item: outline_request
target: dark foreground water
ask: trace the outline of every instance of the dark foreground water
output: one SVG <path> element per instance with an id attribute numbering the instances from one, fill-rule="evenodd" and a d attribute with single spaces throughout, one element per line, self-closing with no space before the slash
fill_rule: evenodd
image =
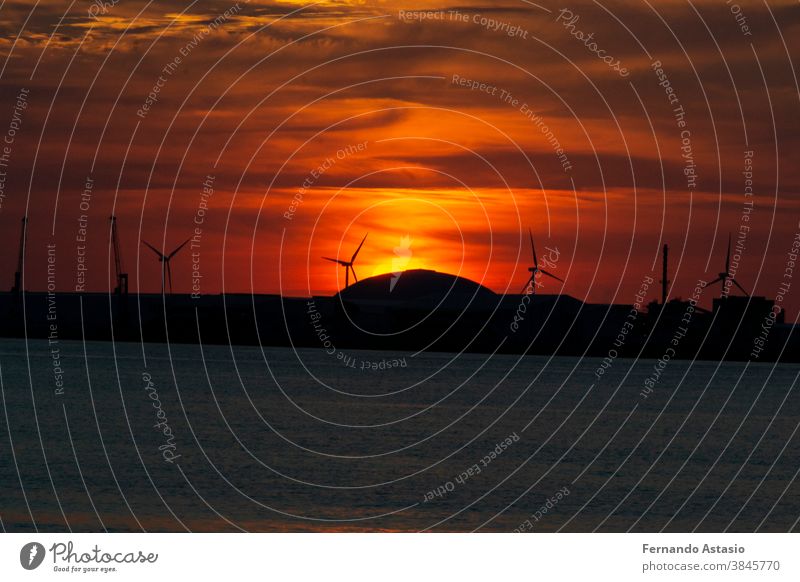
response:
<path id="1" fill-rule="evenodd" d="M 2 340 L 0 344 L 3 413 L 0 417 L 0 516 L 5 531 L 251 530 L 256 531 L 511 531 L 518 529 L 538 531 L 784 531 L 797 529 L 800 510 L 797 366 L 669 362 L 647 399 L 642 388 L 654 374 L 653 361 L 616 360 L 597 382 L 598 359 L 432 354 L 419 355 L 378 352 L 274 349 L 61 342 L 55 355 L 47 342 Z"/>

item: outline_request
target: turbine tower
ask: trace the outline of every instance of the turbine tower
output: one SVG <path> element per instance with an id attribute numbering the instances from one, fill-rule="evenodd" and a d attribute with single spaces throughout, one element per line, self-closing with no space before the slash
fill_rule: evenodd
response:
<path id="1" fill-rule="evenodd" d="M 726 283 L 728 279 L 739 288 L 744 294 L 744 295 L 749 297 L 749 293 L 742 287 L 730 273 L 730 259 L 731 237 L 729 233 L 728 245 L 725 266 L 725 271 L 718 274 L 718 277 L 712 281 L 704 284 L 703 289 L 718 282 L 721 282 L 721 290 L 722 288 L 721 296 L 726 297 Z"/>
<path id="2" fill-rule="evenodd" d="M 12 289 L 12 293 L 22 293 L 22 273 L 24 266 L 26 250 L 27 226 L 28 221 L 27 216 L 24 216 L 21 221 L 21 229 L 18 259 L 17 268 L 14 279 L 14 285 Z"/>
<path id="3" fill-rule="evenodd" d="M 349 261 L 345 261 L 328 257 L 321 257 L 324 259 L 336 263 L 345 268 L 346 276 L 346 281 L 345 288 L 349 287 L 349 275 L 351 270 L 356 283 L 358 281 L 357 276 L 353 266 L 357 256 L 363 245 L 368 235 L 368 232 L 364 237 Z"/>
<path id="4" fill-rule="evenodd" d="M 162 264 L 162 281 L 161 292 L 163 296 L 165 292 L 165 275 L 168 280 L 170 295 L 172 294 L 172 285 L 170 261 L 191 239 L 190 237 L 169 254 L 167 255 L 160 251 L 150 244 L 143 240 L 141 242 L 153 251 L 158 256 L 159 260 Z"/>
<path id="5" fill-rule="evenodd" d="M 539 268 L 537 255 L 535 249 L 532 233 L 529 228 L 529 235 L 533 261 L 533 266 L 527 269 L 531 273 L 522 290 L 524 293 L 528 286 L 528 285 L 532 283 L 532 288 L 531 295 L 535 294 L 536 285 L 535 284 L 535 278 L 537 273 L 541 273 L 559 281 L 565 283 L 562 279 L 547 271 Z"/>

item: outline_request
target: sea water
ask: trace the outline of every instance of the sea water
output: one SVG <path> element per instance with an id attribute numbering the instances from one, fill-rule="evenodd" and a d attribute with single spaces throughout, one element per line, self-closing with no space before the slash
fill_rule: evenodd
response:
<path id="1" fill-rule="evenodd" d="M 658 365 L 652 360 L 616 360 L 598 376 L 599 359 L 554 357 L 184 345 L 1 340 L 0 517 L 4 531 L 630 531 L 785 531 L 797 528 L 800 511 L 798 475 L 800 407 L 796 382 L 800 367 L 787 365 L 674 361 L 661 368 L 652 391 L 642 390 Z"/>

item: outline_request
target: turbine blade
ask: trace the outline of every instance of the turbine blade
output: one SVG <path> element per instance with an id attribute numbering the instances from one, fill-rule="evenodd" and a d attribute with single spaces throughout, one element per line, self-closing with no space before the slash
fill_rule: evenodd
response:
<path id="1" fill-rule="evenodd" d="M 706 282 L 703 286 L 703 288 L 705 288 L 718 282 L 722 281 L 723 277 L 718 277 L 712 281 L 708 282 Z"/>
<path id="2" fill-rule="evenodd" d="M 354 263 L 356 258 L 364 243 L 368 235 L 368 233 L 367 232 L 352 257 L 350 263 Z"/>
<path id="3" fill-rule="evenodd" d="M 141 242 L 149 248 L 154 252 L 161 258 L 165 258 L 164 257 L 163 253 L 147 242 L 142 239 Z"/>
<path id="4" fill-rule="evenodd" d="M 726 259 L 725 269 L 725 273 L 730 273 L 730 256 L 731 240 L 731 236 L 729 232 L 729 237 L 727 250 Z"/>
<path id="5" fill-rule="evenodd" d="M 531 283 L 533 281 L 534 277 L 532 274 L 531 277 L 527 280 L 522 289 L 520 294 L 524 294 L 528 287 Z M 535 284 L 533 288 L 535 291 Z"/>
<path id="6" fill-rule="evenodd" d="M 730 279 L 745 295 L 745 296 L 749 297 L 750 295 L 738 282 L 735 278 L 731 277 Z"/>
<path id="7" fill-rule="evenodd" d="M 559 281 L 563 283 L 565 283 L 565 281 L 557 276 L 545 270 L 541 269 L 539 271 L 543 274 L 548 276 Z"/>
<path id="8" fill-rule="evenodd" d="M 171 274 L 171 268 L 169 260 L 165 261 L 169 282 L 169 286 L 170 294 L 171 295 L 173 291 L 172 279 Z"/>
<path id="9" fill-rule="evenodd" d="M 354 277 L 355 282 L 356 282 L 357 284 L 358 280 L 355 269 L 354 268 L 351 263 L 350 268 Z"/>
<path id="10" fill-rule="evenodd" d="M 343 262 L 337 259 L 332 258 L 323 256 L 322 258 L 329 261 L 334 262 L 338 264 L 343 264 Z"/>
<path id="11" fill-rule="evenodd" d="M 170 259 L 178 253 L 186 244 L 190 242 L 191 238 L 192 237 L 190 237 L 168 255 L 167 259 Z"/>
<path id="12" fill-rule="evenodd" d="M 529 234 L 530 242 L 532 253 L 534 263 L 534 267 L 538 269 L 538 262 L 537 255 L 535 249 L 534 242 L 531 229 L 529 227 Z"/>

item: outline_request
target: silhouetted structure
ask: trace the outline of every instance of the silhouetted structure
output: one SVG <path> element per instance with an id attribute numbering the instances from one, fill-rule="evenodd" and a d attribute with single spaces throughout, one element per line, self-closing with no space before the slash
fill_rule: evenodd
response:
<path id="1" fill-rule="evenodd" d="M 528 268 L 530 276 L 523 287 L 522 292 L 526 292 L 528 285 L 531 285 L 531 294 L 535 294 L 536 286 L 536 277 L 537 273 L 541 273 L 563 283 L 562 279 L 547 271 L 539 268 L 538 260 L 533 239 L 532 232 L 529 228 L 529 234 L 532 256 L 533 262 L 533 266 Z"/>
<path id="2" fill-rule="evenodd" d="M 128 274 L 124 272 L 120 244 L 117 229 L 116 217 L 113 215 L 108 219 L 110 220 L 111 234 L 112 250 L 114 254 L 114 258 L 116 282 L 115 294 L 125 296 L 128 294 Z"/>
<path id="3" fill-rule="evenodd" d="M 166 255 L 161 251 L 160 251 L 150 244 L 143 240 L 141 242 L 153 251 L 157 255 L 162 266 L 162 275 L 161 279 L 162 287 L 161 291 L 162 295 L 165 293 L 165 273 L 168 278 L 170 295 L 172 294 L 172 284 L 170 260 L 192 239 L 190 238 L 180 245 L 168 255 Z"/>
<path id="4" fill-rule="evenodd" d="M 662 287 L 662 295 L 661 304 L 664 305 L 667 303 L 668 289 L 668 252 L 669 248 L 667 244 L 664 244 L 663 248 L 662 271 L 662 277 L 661 281 Z"/>
<path id="5" fill-rule="evenodd" d="M 14 284 L 12 288 L 12 293 L 17 294 L 22 291 L 22 274 L 24 266 L 26 248 L 27 230 L 27 218 L 26 216 L 21 219 L 21 228 L 17 266 L 14 278 Z"/>
<path id="6" fill-rule="evenodd" d="M 353 266 L 358 254 L 362 247 L 368 235 L 368 232 L 364 237 L 349 261 L 345 261 L 328 257 L 321 257 L 324 259 L 338 264 L 341 266 L 345 267 L 346 275 L 345 288 L 349 287 L 349 273 L 352 271 L 355 281 L 358 282 L 357 276 Z"/>
<path id="7" fill-rule="evenodd" d="M 736 280 L 730 272 L 730 261 L 731 241 L 731 237 L 729 233 L 728 245 L 727 249 L 725 267 L 725 271 L 718 274 L 718 277 L 712 281 L 705 284 L 704 288 L 721 281 L 721 296 L 727 296 L 728 292 L 726 283 L 728 279 L 734 284 L 748 297 L 749 294 Z"/>

